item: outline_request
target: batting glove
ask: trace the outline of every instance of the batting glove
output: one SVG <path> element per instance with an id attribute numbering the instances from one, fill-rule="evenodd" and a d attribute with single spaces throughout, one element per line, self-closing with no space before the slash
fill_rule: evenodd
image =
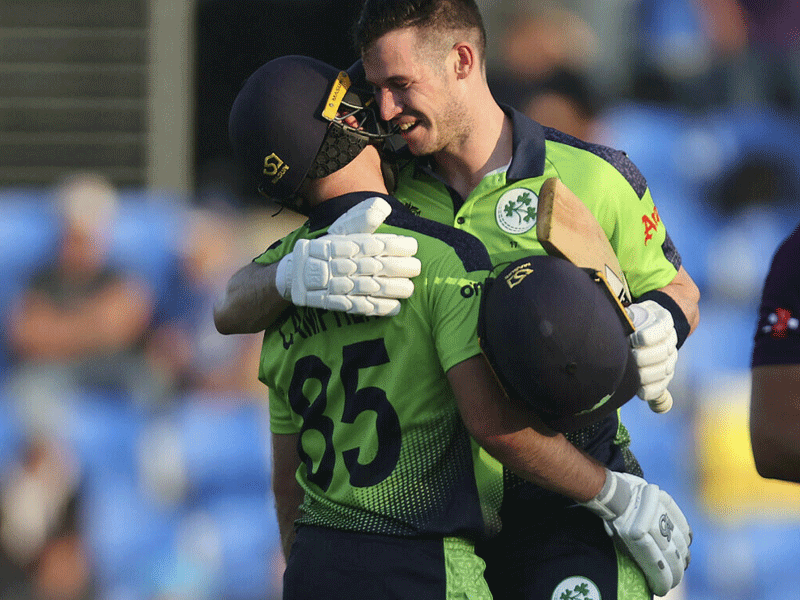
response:
<path id="1" fill-rule="evenodd" d="M 279 261 L 276 276 L 276 286 L 283 297 L 294 304 L 369 316 L 393 316 L 400 311 L 400 299 L 409 298 L 415 289 L 411 278 L 420 273 L 421 263 L 414 255 L 418 248 L 416 239 L 406 236 L 373 233 L 391 212 L 391 207 L 384 199 L 376 197 L 361 202 L 341 216 L 330 226 L 326 235 L 312 240 L 298 240 L 292 252 Z"/>
<path id="2" fill-rule="evenodd" d="M 607 534 L 620 540 L 642 570 L 653 594 L 661 597 L 679 584 L 690 561 L 691 529 L 684 515 L 670 495 L 654 484 L 634 475 L 607 470 L 605 486 L 594 499 L 582 504 L 603 519 Z"/>
<path id="3" fill-rule="evenodd" d="M 630 336 L 630 343 L 633 349 L 632 354 L 637 365 L 640 378 L 640 385 L 637 394 L 642 400 L 651 401 L 661 398 L 673 377 L 677 360 L 677 335 L 671 313 L 652 299 L 629 305 L 626 309 L 636 330 Z"/>

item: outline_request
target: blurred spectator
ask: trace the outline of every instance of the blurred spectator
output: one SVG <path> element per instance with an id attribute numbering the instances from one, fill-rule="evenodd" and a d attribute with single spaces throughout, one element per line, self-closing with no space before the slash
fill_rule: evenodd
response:
<path id="1" fill-rule="evenodd" d="M 11 309 L 8 334 L 16 365 L 11 377 L 11 391 L 18 398 L 20 412 L 34 430 L 47 430 L 63 418 L 56 409 L 66 393 L 93 388 L 111 389 L 139 402 L 147 402 L 149 377 L 144 359 L 143 344 L 153 311 L 152 296 L 147 283 L 134 278 L 109 262 L 109 247 L 117 205 L 116 191 L 103 177 L 92 174 L 77 174 L 65 180 L 56 188 L 56 202 L 61 228 L 58 248 L 51 260 L 36 271 Z"/>
<path id="2" fill-rule="evenodd" d="M 651 103 L 679 105 L 685 108 L 701 109 L 727 102 L 729 93 L 729 70 L 731 61 L 745 51 L 748 43 L 746 25 L 743 12 L 737 0 L 639 0 L 635 4 L 636 29 L 639 37 L 634 61 L 631 66 L 635 71 L 631 93 L 635 99 Z"/>
<path id="3" fill-rule="evenodd" d="M 765 102 L 793 112 L 800 109 L 800 4 L 795 0 L 739 0 L 747 27 L 749 51 L 743 55 L 740 76 L 732 81 L 731 89 L 736 101 Z M 703 3 L 714 3 L 708 0 Z"/>
<path id="4" fill-rule="evenodd" d="M 527 97 L 523 97 L 519 109 L 533 119 L 543 125 L 554 128 L 582 140 L 592 142 L 596 142 L 595 120 L 601 109 L 600 101 L 587 78 L 575 71 L 560 69 L 554 72 L 533 89 Z"/>
<path id="5" fill-rule="evenodd" d="M 0 580 L 0 597 L 10 600 L 87 600 L 93 597 L 93 583 L 83 541 L 77 524 L 78 484 L 78 473 L 65 448 L 44 440 L 34 439 L 18 459 L 10 464 L 0 492 L 0 555 L 4 564 Z"/>
<path id="6" fill-rule="evenodd" d="M 595 100 L 591 98 L 587 73 L 594 64 L 597 53 L 597 38 L 590 26 L 575 12 L 567 9 L 562 2 L 527 2 L 521 0 L 505 4 L 496 10 L 499 15 L 499 47 L 497 55 L 490 63 L 487 73 L 490 87 L 497 100 L 528 114 L 541 123 L 573 135 L 584 132 L 585 121 L 595 108 L 588 108 Z"/>
<path id="7" fill-rule="evenodd" d="M 597 53 L 597 38 L 589 24 L 574 12 L 565 8 L 561 2 L 533 2 L 518 1 L 506 3 L 502 6 L 498 64 L 491 66 L 529 81 L 541 80 L 560 68 L 584 70 L 593 64 Z"/>
<path id="8" fill-rule="evenodd" d="M 251 351 L 258 341 L 249 336 L 221 336 L 214 326 L 212 308 L 213 302 L 225 285 L 232 269 L 241 259 L 237 231 L 239 224 L 235 216 L 221 209 L 197 208 L 187 213 L 187 224 L 177 263 L 170 279 L 169 288 L 157 305 L 153 332 L 148 341 L 147 352 L 154 372 L 170 396 L 178 396 L 197 389 L 262 393 L 262 387 L 253 374 L 258 359 Z"/>

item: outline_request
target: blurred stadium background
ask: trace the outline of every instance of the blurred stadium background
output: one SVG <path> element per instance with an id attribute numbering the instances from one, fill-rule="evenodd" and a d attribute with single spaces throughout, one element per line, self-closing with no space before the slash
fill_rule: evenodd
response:
<path id="1" fill-rule="evenodd" d="M 253 194 L 253 180 L 231 165 L 226 134 L 228 109 L 243 79 L 265 60 L 288 53 L 312 54 L 344 68 L 355 58 L 347 35 L 361 3 L 350 0 L 3 0 L 0 9 L 0 378 L 0 599 L 11 600 L 279 599 L 281 562 L 269 488 L 268 393 L 256 379 L 259 336 L 222 337 L 214 332 L 209 305 L 231 272 L 300 222 L 296 216 L 266 205 Z M 747 432 L 749 361 L 760 290 L 773 251 L 800 221 L 800 11 L 796 2 L 731 0 L 481 1 L 490 39 L 489 72 L 497 97 L 557 129 L 625 150 L 647 177 L 661 218 L 702 292 L 700 327 L 683 347 L 672 391 L 677 405 L 669 415 L 656 416 L 635 400 L 622 409 L 646 476 L 673 494 L 694 527 L 693 559 L 684 581 L 669 597 L 696 600 L 756 600 L 794 597 L 800 585 L 800 487 L 761 479 L 753 466 Z M 41 293 L 55 294 L 69 308 L 97 291 L 66 282 L 55 292 L 45 269 L 65 259 L 62 212 L 71 193 L 93 198 L 75 242 L 101 248 L 104 272 L 137 285 L 137 296 L 92 317 L 42 312 Z M 84 385 L 77 367 L 124 364 L 117 379 Z M 129 338 L 99 339 L 138 310 L 142 315 Z M 79 193 L 67 184 L 80 174 L 93 174 Z M 81 353 L 90 337 L 96 351 Z"/>

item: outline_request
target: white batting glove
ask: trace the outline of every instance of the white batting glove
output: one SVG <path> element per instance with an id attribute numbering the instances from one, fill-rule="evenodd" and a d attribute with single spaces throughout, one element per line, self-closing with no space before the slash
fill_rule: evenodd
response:
<path id="1" fill-rule="evenodd" d="M 605 528 L 609 535 L 620 540 L 642 570 L 653 594 L 661 597 L 679 584 L 690 561 L 691 529 L 684 515 L 670 495 L 658 487 L 637 476 L 606 470 L 607 477 L 603 489 L 594 499 L 582 504 L 603 519 Z"/>
<path id="2" fill-rule="evenodd" d="M 671 313 L 652 299 L 629 305 L 626 309 L 636 330 L 630 336 L 630 343 L 633 349 L 632 354 L 636 362 L 640 378 L 640 385 L 637 394 L 642 400 L 651 401 L 662 397 L 673 377 L 677 360 L 677 335 Z"/>
<path id="3" fill-rule="evenodd" d="M 292 251 L 279 262 L 276 275 L 276 286 L 283 297 L 294 304 L 369 316 L 394 316 L 400 311 L 400 299 L 409 298 L 415 289 L 411 278 L 420 273 L 421 263 L 414 255 L 419 247 L 414 237 L 373 233 L 391 212 L 391 207 L 384 199 L 376 197 L 361 202 L 341 216 L 330 226 L 326 235 L 312 240 L 299 240 Z"/>

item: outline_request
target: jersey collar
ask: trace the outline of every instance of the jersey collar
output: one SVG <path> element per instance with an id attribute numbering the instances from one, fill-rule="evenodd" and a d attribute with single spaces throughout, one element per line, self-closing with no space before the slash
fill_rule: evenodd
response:
<path id="1" fill-rule="evenodd" d="M 363 201 L 370 198 L 379 197 L 385 199 L 390 205 L 393 211 L 409 211 L 406 207 L 395 198 L 381 193 L 373 192 L 354 192 L 332 198 L 316 206 L 310 211 L 308 222 L 309 231 L 313 232 L 328 227 L 340 216 L 348 210 Z"/>

